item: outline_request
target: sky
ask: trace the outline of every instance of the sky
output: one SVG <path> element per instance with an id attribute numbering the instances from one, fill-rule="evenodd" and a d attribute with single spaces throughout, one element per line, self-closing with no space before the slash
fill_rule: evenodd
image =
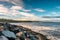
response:
<path id="1" fill-rule="evenodd" d="M 47 20 L 52 20 L 50 21 L 55 20 L 60 20 L 60 0 L 0 0 L 0 18 L 8 19 L 19 20 L 28 20 L 39 21 L 44 20 L 42 21 Z"/>

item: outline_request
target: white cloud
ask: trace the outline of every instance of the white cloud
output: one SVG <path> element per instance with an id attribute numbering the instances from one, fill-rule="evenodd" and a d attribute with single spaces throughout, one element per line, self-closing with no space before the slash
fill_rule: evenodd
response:
<path id="1" fill-rule="evenodd" d="M 15 16 L 19 13 L 15 10 L 10 10 L 9 13 L 11 16 Z"/>
<path id="2" fill-rule="evenodd" d="M 44 16 L 60 16 L 60 12 L 51 12 L 46 15 L 41 15 Z"/>
<path id="3" fill-rule="evenodd" d="M 23 16 L 15 19 L 26 20 L 36 20 L 34 21 L 39 20 L 39 17 L 35 16 L 35 15 L 30 13 L 22 12 L 17 11 L 18 15 L 22 15 Z M 17 15 L 16 14 L 16 16 L 17 16 Z"/>
<path id="4" fill-rule="evenodd" d="M 21 16 L 15 19 L 26 20 L 33 20 L 38 21 L 39 19 L 39 17 L 35 16 L 35 15 L 30 13 L 22 12 L 17 11 L 18 15 L 22 15 L 22 18 Z M 16 13 L 15 15 L 17 16 Z"/>
<path id="5" fill-rule="evenodd" d="M 32 10 L 27 10 L 23 8 L 20 6 L 12 6 L 10 9 L 10 13 L 12 13 L 12 15 L 16 16 L 16 15 L 20 13 L 20 14 L 24 15 L 28 16 L 32 16 L 26 12 L 30 12 Z M 24 12 L 18 12 L 18 10 L 22 10 Z M 26 14 L 27 14 L 28 15 L 26 15 Z"/>
<path id="6" fill-rule="evenodd" d="M 22 20 L 39 20 L 39 18 L 33 14 L 26 12 L 21 12 L 17 10 L 21 10 L 23 9 L 19 7 L 21 6 L 13 6 L 9 9 L 5 7 L 2 5 L 0 5 L 0 14 L 5 15 L 7 16 L 1 16 L 0 18 L 12 19 L 16 19 L 19 20 L 17 19 Z M 17 16 L 19 15 L 23 15 L 21 16 L 23 17 L 20 16 L 20 17 Z M 23 11 L 27 11 L 29 10 L 25 10 Z M 13 17 L 10 16 L 15 16 Z M 17 18 L 15 17 L 19 17 L 18 18 Z"/>
<path id="7" fill-rule="evenodd" d="M 54 15 L 58 13 L 54 12 L 52 12 L 53 15 L 54 13 Z"/>
<path id="8" fill-rule="evenodd" d="M 0 5 L 0 13 L 7 13 L 8 11 L 9 10 L 2 5 Z"/>
<path id="9" fill-rule="evenodd" d="M 35 15 L 31 14 L 24 12 L 19 12 L 20 14 L 28 17 L 33 17 Z"/>
<path id="10" fill-rule="evenodd" d="M 40 18 L 39 22 L 40 21 L 44 21 L 49 22 L 60 22 L 60 18 Z"/>
<path id="11" fill-rule="evenodd" d="M 60 13 L 58 12 L 51 12 L 51 14 L 49 15 L 54 16 L 60 16 Z"/>
<path id="12" fill-rule="evenodd" d="M 16 10 L 22 10 L 22 7 L 20 6 L 13 6 L 9 9 Z"/>
<path id="13" fill-rule="evenodd" d="M 15 10 L 16 12 L 15 8 L 13 11 L 13 9 L 9 9 L 5 7 L 2 5 L 0 5 L 0 14 L 8 16 L 7 15 L 9 16 L 15 14 L 16 14 Z"/>
<path id="14" fill-rule="evenodd" d="M 59 9 L 60 9 L 60 6 L 55 7 Z"/>
<path id="15" fill-rule="evenodd" d="M 45 10 L 41 9 L 33 9 L 39 12 L 45 12 Z"/>
<path id="16" fill-rule="evenodd" d="M 20 14 L 27 17 L 32 17 L 36 15 L 29 13 L 28 12 L 32 10 L 27 10 L 19 6 L 13 6 L 9 9 L 12 9 L 10 11 L 12 14 L 13 15 L 17 16 L 15 15 Z M 16 11 L 18 10 L 22 10 L 24 12 Z"/>
<path id="17" fill-rule="evenodd" d="M 13 6 L 9 9 L 5 7 L 2 5 L 0 5 L 0 14 L 7 15 L 5 16 L 0 16 L 0 18 L 12 19 L 17 20 L 29 20 L 42 21 L 52 21 L 54 19 L 46 18 L 42 18 L 38 17 L 35 15 L 31 13 L 27 13 L 32 10 L 27 10 L 22 8 L 22 6 Z M 60 12 L 50 12 L 52 13 L 48 15 L 56 16 L 60 16 Z M 45 12 L 45 10 L 41 9 L 33 9 L 39 12 Z M 22 15 L 22 18 L 21 16 L 17 18 L 15 18 L 19 15 Z M 17 11 L 17 10 L 21 10 L 25 12 L 23 12 Z M 11 16 L 15 16 L 13 17 L 12 18 Z M 8 16 L 9 16 L 11 17 L 7 17 Z M 55 18 L 54 20 L 56 20 Z M 58 18 L 58 20 L 59 20 L 59 19 Z"/>
<path id="18" fill-rule="evenodd" d="M 17 9 L 17 7 L 15 6 L 10 9 L 9 9 L 5 7 L 3 5 L 0 5 L 0 14 L 2 14 L 2 15 L 6 15 L 6 16 L 0 16 L 0 18 L 13 19 L 13 20 L 25 20 L 26 21 L 26 20 L 32 20 L 32 21 L 52 21 L 53 20 L 53 18 L 51 19 L 50 18 L 41 18 L 36 16 L 36 15 L 27 12 L 20 12 L 20 11 L 16 11 L 19 10 L 19 8 Z M 51 12 L 52 17 L 53 15 L 57 15 L 57 12 Z M 21 16 L 20 17 L 16 18 L 18 15 L 22 15 L 22 17 Z M 58 16 L 60 14 L 59 12 Z M 14 16 L 14 17 L 11 17 L 11 16 Z M 16 7 L 15 9 L 14 7 Z M 8 16 L 10 16 L 9 18 Z M 54 20 L 56 20 L 55 18 Z M 17 14 L 19 14 L 17 15 Z M 52 14 L 54 14 L 52 15 Z M 17 9 L 17 10 L 16 9 Z M 59 19 L 58 20 L 59 20 Z"/>
<path id="19" fill-rule="evenodd" d="M 30 12 L 32 10 L 22 9 L 22 11 L 26 12 Z"/>
<path id="20" fill-rule="evenodd" d="M 39 18 L 36 16 L 34 14 L 28 13 L 29 11 L 31 11 L 31 10 L 27 10 L 23 8 L 23 5 L 22 4 L 23 4 L 22 0 L 0 0 L 0 1 L 3 1 L 3 2 L 6 1 L 15 4 L 16 6 L 13 6 L 12 7 L 8 9 L 8 8 L 5 7 L 2 4 L 0 4 L 0 12 L 2 15 L 6 15 L 6 16 L 1 16 L 1 18 L 7 18 L 7 19 L 19 19 L 19 20 L 39 20 Z M 16 18 L 18 15 L 24 15 L 22 17 L 20 16 L 20 17 Z M 22 10 L 23 12 L 21 12 L 17 10 Z M 10 16 L 9 18 L 8 16 Z M 14 17 L 12 17 L 13 15 Z M 19 5 L 17 6 L 17 5 Z M 21 6 L 22 5 L 22 6 Z M 12 18 L 11 17 L 12 17 Z"/>
<path id="21" fill-rule="evenodd" d="M 39 21 L 39 19 L 34 17 L 23 17 L 19 18 L 12 18 L 15 20 L 20 20 L 31 21 Z"/>

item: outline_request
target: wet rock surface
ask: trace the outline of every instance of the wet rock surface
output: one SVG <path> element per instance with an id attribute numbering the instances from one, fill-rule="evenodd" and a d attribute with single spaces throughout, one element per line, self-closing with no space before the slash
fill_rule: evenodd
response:
<path id="1" fill-rule="evenodd" d="M 21 26 L 16 25 L 12 25 L 8 23 L 2 23 L 3 26 L 8 30 L 15 33 L 15 34 L 17 38 L 14 40 L 49 40 L 46 38 L 47 37 L 39 33 L 33 31 L 29 29 L 25 28 Z M 1 23 L 0 22 L 0 24 L 1 24 Z"/>

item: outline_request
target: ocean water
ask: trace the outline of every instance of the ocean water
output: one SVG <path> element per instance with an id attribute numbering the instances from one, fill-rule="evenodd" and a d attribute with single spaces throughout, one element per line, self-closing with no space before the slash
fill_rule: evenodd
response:
<path id="1" fill-rule="evenodd" d="M 60 22 L 23 22 L 19 23 L 10 23 L 12 24 L 19 25 L 23 25 L 28 27 L 32 30 L 39 32 L 44 35 L 47 36 L 48 39 L 55 40 L 60 40 Z"/>

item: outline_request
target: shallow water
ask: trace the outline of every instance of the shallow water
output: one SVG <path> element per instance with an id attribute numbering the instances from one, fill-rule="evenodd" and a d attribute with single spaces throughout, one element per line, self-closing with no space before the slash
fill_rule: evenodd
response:
<path id="1" fill-rule="evenodd" d="M 22 22 L 20 23 L 10 23 L 13 24 L 18 25 L 22 25 L 26 26 L 35 31 L 42 33 L 43 34 L 48 36 L 46 37 L 52 37 L 52 40 L 60 40 L 60 22 Z"/>

